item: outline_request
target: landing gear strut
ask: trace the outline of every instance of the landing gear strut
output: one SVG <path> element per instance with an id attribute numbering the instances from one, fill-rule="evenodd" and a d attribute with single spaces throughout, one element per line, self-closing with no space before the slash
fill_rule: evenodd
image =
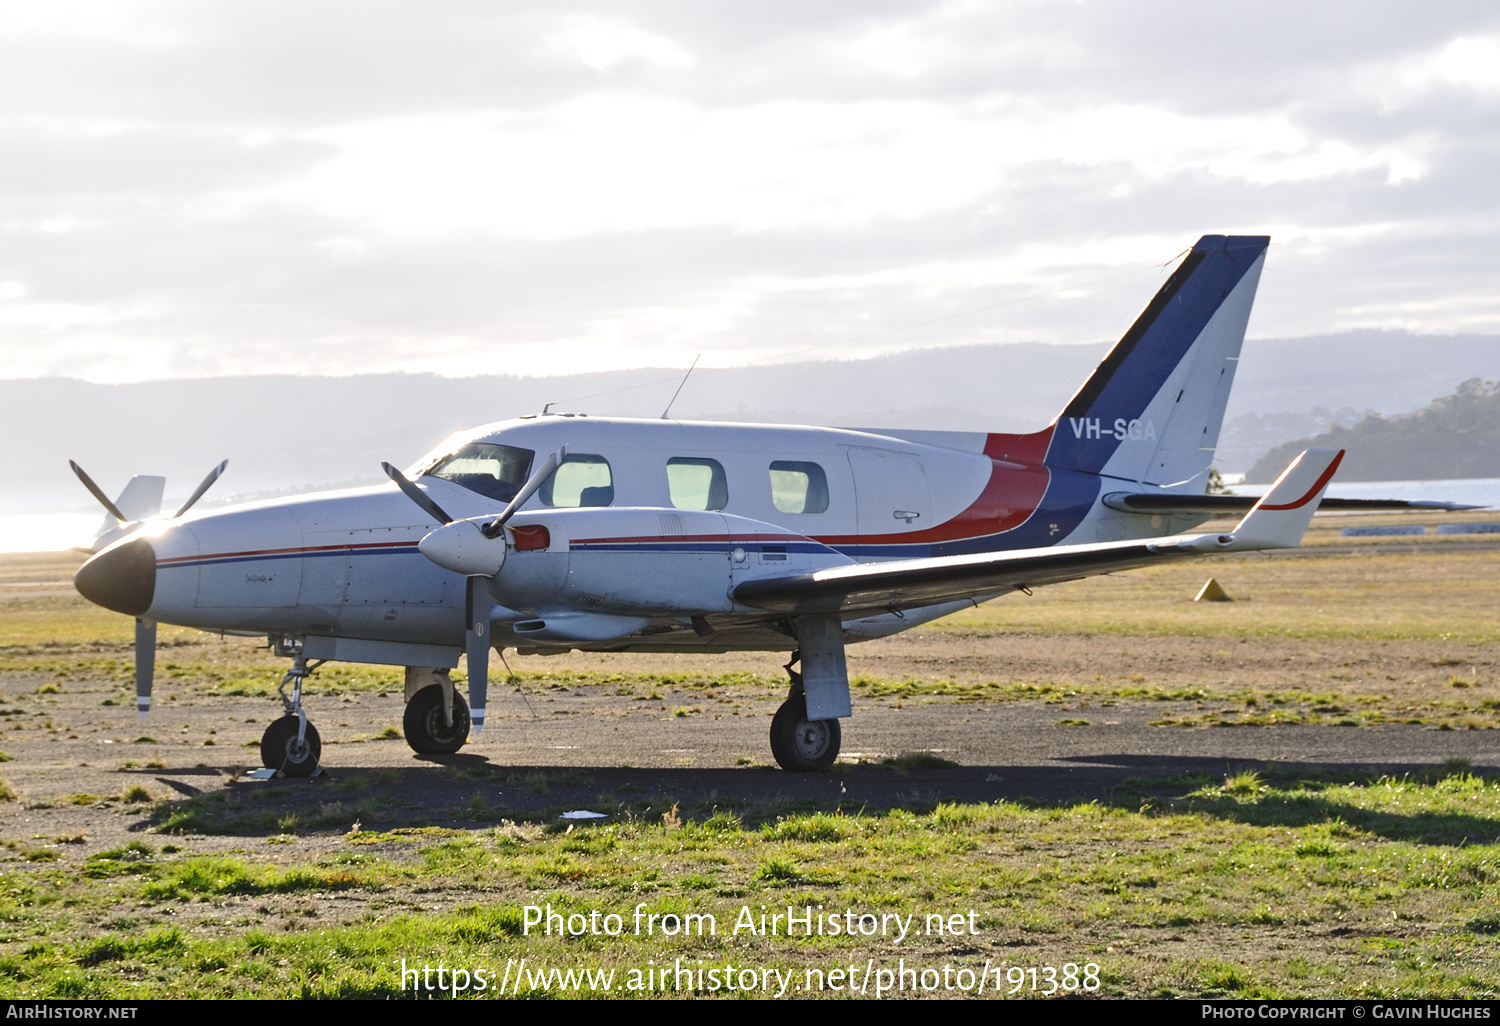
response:
<path id="1" fill-rule="evenodd" d="M 800 659 L 800 652 L 794 652 L 785 667 L 790 679 L 789 696 L 774 716 L 770 731 L 770 741 L 773 754 L 778 764 L 787 771 L 807 771 L 825 769 L 833 764 L 839 752 L 841 740 L 840 724 L 837 719 L 811 720 L 807 718 L 806 703 L 801 672 L 792 668 Z"/>
<path id="2" fill-rule="evenodd" d="M 298 653 L 278 689 L 286 714 L 271 724 L 263 735 L 260 748 L 263 765 L 291 777 L 309 777 L 318 769 L 321 753 L 321 741 L 317 729 L 309 722 L 301 701 L 302 685 L 305 677 L 322 662 L 309 667 L 304 656 Z M 289 698 L 286 692 L 289 683 L 293 688 Z"/>

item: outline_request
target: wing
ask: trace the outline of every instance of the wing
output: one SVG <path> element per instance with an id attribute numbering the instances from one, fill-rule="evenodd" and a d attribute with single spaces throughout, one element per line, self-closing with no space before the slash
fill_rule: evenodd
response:
<path id="1" fill-rule="evenodd" d="M 954 600 L 1041 586 L 1197 554 L 1167 541 L 1064 546 L 983 555 L 897 561 L 840 568 L 799 576 L 746 582 L 735 588 L 734 599 L 747 605 L 780 613 L 843 613 L 853 617 L 884 610 L 917 608 Z"/>
<path id="2" fill-rule="evenodd" d="M 898 561 L 833 568 L 809 574 L 744 582 L 735 589 L 734 598 L 745 605 L 780 613 L 839 613 L 850 617 L 885 610 L 898 610 L 999 593 L 1214 553 L 1297 546 L 1343 455 L 1343 450 L 1309 449 L 1298 457 L 1229 534 L 1181 535 L 1158 540 L 1047 547 L 987 554 Z"/>

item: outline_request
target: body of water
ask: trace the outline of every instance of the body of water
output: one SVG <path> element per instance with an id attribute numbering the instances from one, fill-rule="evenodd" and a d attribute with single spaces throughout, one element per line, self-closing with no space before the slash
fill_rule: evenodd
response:
<path id="1" fill-rule="evenodd" d="M 0 514 L 0 552 L 8 553 L 60 551 L 77 546 L 86 547 L 90 545 L 103 519 L 103 513 L 59 513 L 55 514 Z"/>

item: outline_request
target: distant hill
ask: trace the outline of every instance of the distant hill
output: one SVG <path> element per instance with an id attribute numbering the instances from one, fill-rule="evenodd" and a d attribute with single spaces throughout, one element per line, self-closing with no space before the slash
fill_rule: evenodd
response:
<path id="1" fill-rule="evenodd" d="M 1291 339 L 1246 339 L 1216 454 L 1216 465 L 1225 473 L 1243 473 L 1268 450 L 1292 440 L 1322 434 L 1337 425 L 1351 426 L 1372 412 L 1388 416 L 1412 413 L 1468 378 L 1500 379 L 1500 337 L 1480 335 L 1419 335 L 1397 331 L 1357 330 L 1338 334 Z"/>
<path id="2" fill-rule="evenodd" d="M 333 377 L 269 375 L 109 385 L 66 379 L 0 379 L 0 463 L 7 473 L 0 494 L 0 513 L 96 508 L 66 466 L 69 458 L 77 460 L 114 496 L 133 473 L 166 474 L 168 504 L 181 501 L 209 468 L 227 456 L 231 467 L 203 503 L 379 480 L 381 459 L 405 466 L 452 431 L 508 418 L 559 401 L 561 410 L 604 416 L 659 417 L 681 380 L 683 368 L 649 368 L 540 377 L 497 374 L 463 378 L 398 373 Z M 1107 344 L 1057 345 L 1025 343 L 912 350 L 863 359 L 771 363 L 693 373 L 670 412 L 681 419 L 982 431 L 1029 431 L 1048 425 L 1106 352 Z M 1500 338 L 1493 336 L 1419 336 L 1396 332 L 1360 331 L 1302 339 L 1249 339 L 1244 346 L 1215 463 L 1225 473 L 1242 472 L 1272 446 L 1357 422 L 1367 411 L 1406 414 L 1468 377 L 1500 378 Z"/>
<path id="3" fill-rule="evenodd" d="M 1439 398 L 1423 409 L 1402 417 L 1367 416 L 1350 427 L 1336 426 L 1321 434 L 1288 442 L 1271 450 L 1251 467 L 1247 479 L 1253 482 L 1271 481 L 1299 451 L 1312 446 L 1343 448 L 1348 452 L 1337 475 L 1341 481 L 1377 481 L 1500 477 L 1500 384 L 1474 378 L 1461 383 L 1453 394 Z"/>

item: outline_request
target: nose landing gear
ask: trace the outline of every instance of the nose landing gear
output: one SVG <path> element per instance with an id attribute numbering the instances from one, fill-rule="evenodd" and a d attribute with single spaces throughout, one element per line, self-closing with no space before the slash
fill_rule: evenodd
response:
<path id="1" fill-rule="evenodd" d="M 298 652 L 278 689 L 286 714 L 272 723 L 263 734 L 260 747 L 262 762 L 267 769 L 275 770 L 289 777 L 305 777 L 313 775 L 318 769 L 321 753 L 321 741 L 317 729 L 309 722 L 301 701 L 302 685 L 306 676 L 320 665 L 320 661 L 309 666 L 304 656 Z M 289 684 L 293 686 L 291 696 L 287 696 L 286 689 Z"/>

